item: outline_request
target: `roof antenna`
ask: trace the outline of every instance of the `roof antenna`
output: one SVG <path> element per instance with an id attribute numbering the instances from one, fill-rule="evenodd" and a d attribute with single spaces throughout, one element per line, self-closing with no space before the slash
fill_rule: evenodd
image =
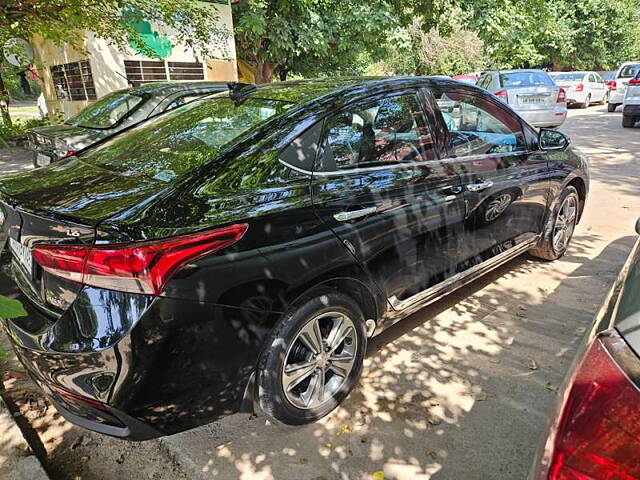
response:
<path id="1" fill-rule="evenodd" d="M 257 86 L 253 84 L 244 83 L 238 82 L 228 82 L 227 84 L 229 91 L 229 95 L 234 102 L 237 107 L 253 92 L 257 91 Z"/>

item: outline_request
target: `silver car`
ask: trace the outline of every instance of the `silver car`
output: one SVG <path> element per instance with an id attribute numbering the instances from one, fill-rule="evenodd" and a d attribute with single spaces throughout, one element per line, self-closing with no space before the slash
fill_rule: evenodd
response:
<path id="1" fill-rule="evenodd" d="M 29 145 L 34 153 L 34 166 L 38 167 L 48 165 L 53 162 L 72 155 L 127 128 L 140 123 L 152 117 L 204 96 L 226 90 L 228 85 L 223 82 L 162 82 L 152 83 L 139 87 L 116 91 L 104 96 L 62 124 L 34 128 L 28 132 Z"/>
<path id="2" fill-rule="evenodd" d="M 609 95 L 609 92 L 605 82 L 598 73 L 591 71 L 582 71 L 580 72 L 559 72 L 552 76 L 556 84 L 565 90 L 566 94 L 566 100 L 568 105 L 575 105 L 581 108 L 588 108 L 591 103 L 606 103 Z"/>
<path id="3" fill-rule="evenodd" d="M 567 115 L 566 93 L 563 88 L 558 87 L 547 73 L 541 70 L 505 70 L 501 71 L 485 71 L 478 81 L 477 85 L 489 91 L 507 103 L 531 125 L 537 127 L 557 127 L 563 124 Z"/>
<path id="4" fill-rule="evenodd" d="M 640 121 L 640 71 L 639 69 L 635 77 L 629 80 L 626 90 L 623 106 L 622 126 L 625 128 L 633 127 L 636 123 Z"/>
<path id="5" fill-rule="evenodd" d="M 608 112 L 614 112 L 618 106 L 624 102 L 624 99 L 628 82 L 640 71 L 640 62 L 637 61 L 633 62 L 627 62 L 622 64 L 617 71 L 615 78 L 611 82 L 611 91 L 608 103 Z"/>

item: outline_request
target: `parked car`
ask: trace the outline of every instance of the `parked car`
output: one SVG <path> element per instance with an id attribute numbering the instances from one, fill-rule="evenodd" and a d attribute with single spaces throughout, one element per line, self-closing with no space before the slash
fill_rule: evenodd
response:
<path id="1" fill-rule="evenodd" d="M 489 91 L 508 104 L 534 127 L 557 127 L 563 124 L 566 118 L 567 112 L 566 94 L 565 90 L 557 86 L 548 74 L 541 70 L 508 70 L 504 71 L 485 71 L 476 84 Z"/>
<path id="2" fill-rule="evenodd" d="M 635 77 L 629 80 L 626 90 L 623 105 L 623 111 L 622 124 L 624 128 L 629 128 L 634 126 L 636 122 L 640 121 L 640 68 Z"/>
<path id="3" fill-rule="evenodd" d="M 34 153 L 34 167 L 44 166 L 82 150 L 119 132 L 159 114 L 180 106 L 202 96 L 226 90 L 226 82 L 157 82 L 138 87 L 116 91 L 104 96 L 62 124 L 35 128 L 28 132 L 29 145 Z"/>
<path id="4" fill-rule="evenodd" d="M 554 82 L 566 91 L 566 100 L 568 105 L 575 105 L 581 108 L 588 108 L 591 103 L 606 103 L 608 99 L 608 89 L 603 79 L 595 72 L 585 71 L 587 72 L 562 72 L 557 74 L 554 78 Z"/>
<path id="5" fill-rule="evenodd" d="M 615 79 L 610 82 L 611 90 L 607 106 L 608 112 L 614 112 L 618 106 L 623 103 L 627 84 L 629 80 L 634 77 L 640 70 L 640 62 L 627 62 L 622 64 L 616 73 Z"/>
<path id="6" fill-rule="evenodd" d="M 582 479 L 640 479 L 640 463 L 637 456 L 640 400 L 640 356 L 640 242 L 636 241 L 635 246 L 594 321 L 584 343 L 580 347 L 572 368 L 558 397 L 558 403 L 534 464 L 530 480 Z M 640 232 L 640 224 L 635 228 Z"/>
<path id="7" fill-rule="evenodd" d="M 238 411 L 262 411 L 271 421 L 296 425 L 314 421 L 328 414 L 344 399 L 360 377 L 368 337 L 525 251 L 550 261 L 564 255 L 581 214 L 589 187 L 587 162 L 562 133 L 544 128 L 537 133 L 507 105 L 485 91 L 447 78 L 403 78 L 314 80 L 262 85 L 233 85 L 231 91 L 195 101 L 149 121 L 57 164 L 0 179 L 3 242 L 8 238 L 9 249 L 3 254 L 17 286 L 15 296 L 26 304 L 29 316 L 1 322 L 28 372 L 66 418 L 89 429 L 120 437 L 141 439 L 178 432 Z"/>
<path id="8" fill-rule="evenodd" d="M 610 93 L 612 86 L 612 82 L 613 80 L 614 82 L 617 71 L 613 70 L 614 71 L 599 71 L 597 72 L 605 82 L 606 87 L 607 86 L 609 93 Z"/>
<path id="9" fill-rule="evenodd" d="M 473 73 L 469 74 L 464 74 L 454 75 L 452 78 L 455 80 L 461 81 L 461 82 L 473 85 L 475 85 L 480 75 Z"/>

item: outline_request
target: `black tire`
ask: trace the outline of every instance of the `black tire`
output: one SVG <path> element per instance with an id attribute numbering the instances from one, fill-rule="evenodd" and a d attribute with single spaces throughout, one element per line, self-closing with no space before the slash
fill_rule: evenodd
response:
<path id="1" fill-rule="evenodd" d="M 615 111 L 618 105 L 617 104 L 607 103 L 607 111 L 610 113 Z"/>
<path id="2" fill-rule="evenodd" d="M 365 320 L 359 305 L 349 296 L 327 289 L 307 296 L 296 302 L 281 318 L 267 339 L 257 367 L 256 378 L 259 405 L 269 420 L 277 424 L 292 425 L 301 425 L 315 421 L 327 415 L 340 404 L 356 384 L 360 376 L 367 345 L 367 337 L 365 327 Z M 330 396 L 326 395 L 321 404 L 313 408 L 301 408 L 288 398 L 284 390 L 284 369 L 290 355 L 297 354 L 300 349 L 305 356 L 313 358 L 311 351 L 305 351 L 304 344 L 298 338 L 298 334 L 315 319 L 319 316 L 331 314 L 333 311 L 347 316 L 353 323 L 353 333 L 356 345 L 353 354 L 354 361 L 350 371 Z M 311 383 L 317 377 L 310 375 L 308 387 L 313 390 Z M 327 373 L 321 377 L 325 380 Z M 298 383 L 303 386 L 306 381 Z M 330 376 L 327 385 L 332 381 Z"/>
<path id="3" fill-rule="evenodd" d="M 622 120 L 622 124 L 623 128 L 633 128 L 636 122 L 636 118 L 628 115 L 623 115 Z"/>
<path id="4" fill-rule="evenodd" d="M 537 246 L 528 251 L 533 256 L 546 260 L 556 260 L 564 255 L 573 235 L 579 214 L 580 204 L 580 200 L 577 190 L 572 186 L 567 186 L 562 192 L 554 206 L 546 225 L 542 237 Z M 575 203 L 575 214 L 573 218 L 570 230 L 563 246 L 559 249 L 554 243 L 554 233 L 556 233 L 556 226 L 560 209 L 565 205 L 570 197 Z"/>

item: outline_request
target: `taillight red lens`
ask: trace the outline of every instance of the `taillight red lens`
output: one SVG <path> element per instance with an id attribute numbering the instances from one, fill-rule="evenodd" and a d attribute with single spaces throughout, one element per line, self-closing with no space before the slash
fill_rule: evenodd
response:
<path id="1" fill-rule="evenodd" d="M 584 84 L 580 83 L 575 87 L 575 91 L 578 92 L 582 92 L 584 89 Z"/>
<path id="2" fill-rule="evenodd" d="M 597 480 L 601 479 L 630 480 L 640 478 L 640 457 L 637 453 L 640 448 L 640 392 L 611 357 L 601 339 L 597 338 L 590 347 L 575 373 L 553 441 L 551 462 L 546 480 Z"/>
<path id="3" fill-rule="evenodd" d="M 617 86 L 617 84 L 615 80 L 613 80 L 606 82 L 606 85 L 610 88 L 615 89 Z"/>
<path id="4" fill-rule="evenodd" d="M 504 101 L 507 102 L 508 98 L 508 94 L 506 90 L 501 90 L 503 91 L 496 92 L 495 95 Z"/>
<path id="5" fill-rule="evenodd" d="M 629 84 L 640 84 L 640 78 L 634 78 L 629 81 Z"/>
<path id="6" fill-rule="evenodd" d="M 556 103 L 562 103 L 566 102 L 566 93 L 564 89 L 560 87 L 556 101 Z"/>
<path id="7" fill-rule="evenodd" d="M 37 245 L 33 251 L 34 260 L 46 271 L 57 276 L 90 285 L 115 290 L 158 295 L 171 277 L 179 268 L 205 254 L 215 252 L 231 245 L 239 240 L 247 230 L 247 224 L 236 224 L 227 227 L 168 239 L 138 243 L 88 246 Z"/>

